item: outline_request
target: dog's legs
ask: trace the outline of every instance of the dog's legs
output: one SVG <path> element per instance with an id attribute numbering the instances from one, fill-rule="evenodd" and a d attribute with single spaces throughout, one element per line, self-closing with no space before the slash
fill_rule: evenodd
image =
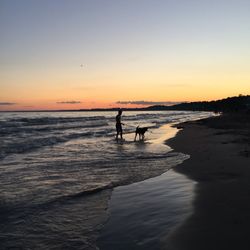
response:
<path id="1" fill-rule="evenodd" d="M 134 141 L 136 141 L 137 133 L 135 133 L 135 136 Z"/>

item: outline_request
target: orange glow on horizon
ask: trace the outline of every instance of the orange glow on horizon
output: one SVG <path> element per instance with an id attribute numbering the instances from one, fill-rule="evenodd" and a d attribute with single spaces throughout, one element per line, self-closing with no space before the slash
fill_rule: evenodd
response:
<path id="1" fill-rule="evenodd" d="M 17 103 L 19 104 L 8 105 L 4 106 L 4 105 L 0 106 L 0 111 L 31 111 L 42 110 L 40 111 L 46 110 L 50 111 L 57 110 L 78 110 L 83 109 L 108 108 L 106 109 L 113 108 L 137 108 L 149 106 L 151 105 L 146 105 L 126 104 L 113 103 L 103 102 L 81 102 L 83 103 L 73 104 L 66 104 L 46 103 L 39 103 L 35 105 L 24 103 L 25 104 Z"/>
<path id="2" fill-rule="evenodd" d="M 218 100 L 232 96 L 237 96 L 243 93 L 239 93 L 227 96 L 219 95 L 215 95 L 215 98 L 198 98 L 198 97 L 187 100 L 183 99 L 176 99 L 168 101 L 164 100 L 155 100 L 150 99 L 148 104 L 137 104 L 129 103 L 125 104 L 117 102 L 118 101 L 113 102 L 103 101 L 80 101 L 82 100 L 76 101 L 62 101 L 50 101 L 52 100 L 46 101 L 33 101 L 26 102 L 22 101 L 16 102 L 10 102 L 9 101 L 10 105 L 0 105 L 0 111 L 33 111 L 42 110 L 40 111 L 46 110 L 50 111 L 57 110 L 72 110 L 89 109 L 104 108 L 102 109 L 117 108 L 141 108 L 149 106 L 158 105 L 153 102 L 172 102 L 173 104 L 161 104 L 164 105 L 173 105 L 175 103 L 187 102 L 206 101 Z M 122 98 L 120 101 L 123 102 Z M 134 100 L 129 100 L 132 102 Z M 146 102 L 146 100 L 142 100 Z M 152 104 L 149 103 L 152 102 Z M 128 100 L 123 100 L 126 101 Z"/>

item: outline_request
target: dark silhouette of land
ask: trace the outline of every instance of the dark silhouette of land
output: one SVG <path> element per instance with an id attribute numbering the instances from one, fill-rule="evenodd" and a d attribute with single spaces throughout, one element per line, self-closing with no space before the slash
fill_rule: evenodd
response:
<path id="1" fill-rule="evenodd" d="M 236 97 L 227 97 L 229 98 L 213 101 L 205 101 L 197 102 L 183 103 L 168 107 L 172 110 L 183 110 L 204 111 L 225 112 L 242 112 L 249 111 L 250 109 L 250 97 L 249 95 L 243 96 L 244 95 L 240 95 Z"/>
<path id="2" fill-rule="evenodd" d="M 173 110 L 182 111 L 180 110 L 195 111 L 204 111 L 225 112 L 242 112 L 249 111 L 250 109 L 250 95 L 238 95 L 240 96 L 230 97 L 224 99 L 213 101 L 208 101 L 190 102 L 182 103 L 170 106 L 158 105 L 151 106 L 143 108 L 123 108 L 124 111 L 150 111 Z M 113 108 L 109 109 L 91 109 L 91 111 L 112 111 L 117 111 L 118 108 Z M 81 109 L 81 111 L 90 111 L 90 110 L 85 109 Z"/>
<path id="3" fill-rule="evenodd" d="M 190 102 L 182 103 L 170 106 L 158 105 L 151 106 L 143 108 L 123 108 L 123 110 L 128 111 L 150 111 L 173 110 L 177 110 L 182 111 L 180 110 L 195 111 L 204 111 L 225 112 L 245 112 L 250 110 L 250 95 L 238 95 L 240 96 L 230 97 L 224 99 L 213 101 L 208 101 Z M 110 109 L 91 109 L 91 111 L 116 111 L 117 109 L 118 108 L 114 108 Z M 84 111 L 88 110 L 82 109 L 80 110 Z"/>

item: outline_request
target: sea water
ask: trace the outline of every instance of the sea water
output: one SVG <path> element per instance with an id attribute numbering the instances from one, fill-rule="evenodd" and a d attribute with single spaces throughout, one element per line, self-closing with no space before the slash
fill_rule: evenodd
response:
<path id="1" fill-rule="evenodd" d="M 212 113 L 202 112 L 164 111 L 140 111 L 136 112 L 124 112 L 122 120 L 124 124 L 124 141 L 115 141 L 115 112 L 0 112 L 0 221 L 0 249 L 97 249 L 96 242 L 100 230 L 108 217 L 107 211 L 112 188 L 123 185 L 137 182 L 161 174 L 189 157 L 181 153 L 173 153 L 171 149 L 164 144 L 164 140 L 170 129 L 166 125 L 208 117 Z M 149 127 L 145 140 L 134 142 L 134 131 L 137 126 L 145 126 Z"/>

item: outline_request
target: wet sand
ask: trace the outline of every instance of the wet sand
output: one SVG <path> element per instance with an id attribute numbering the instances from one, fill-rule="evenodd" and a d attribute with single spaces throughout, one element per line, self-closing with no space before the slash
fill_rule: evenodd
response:
<path id="1" fill-rule="evenodd" d="M 189 216 L 192 211 L 193 190 L 196 183 L 170 169 L 169 171 L 159 176 L 140 182 L 115 188 L 109 205 L 109 210 L 110 217 L 101 231 L 97 244 L 100 250 L 126 250 L 130 249 L 145 250 L 161 250 L 163 240 L 167 234 Z"/>
<path id="2" fill-rule="evenodd" d="M 168 144 L 179 152 L 185 153 L 190 155 L 190 159 L 175 167 L 175 171 L 183 174 L 197 182 L 195 189 L 195 198 L 193 203 L 194 213 L 187 219 L 175 230 L 166 236 L 164 245 L 164 249 L 173 250 L 196 250 L 217 249 L 221 250 L 226 249 L 249 249 L 250 243 L 249 231 L 250 219 L 250 117 L 246 115 L 223 115 L 225 116 L 211 118 L 194 122 L 179 124 L 178 127 L 184 129 L 179 132 L 175 138 L 169 140 Z"/>

